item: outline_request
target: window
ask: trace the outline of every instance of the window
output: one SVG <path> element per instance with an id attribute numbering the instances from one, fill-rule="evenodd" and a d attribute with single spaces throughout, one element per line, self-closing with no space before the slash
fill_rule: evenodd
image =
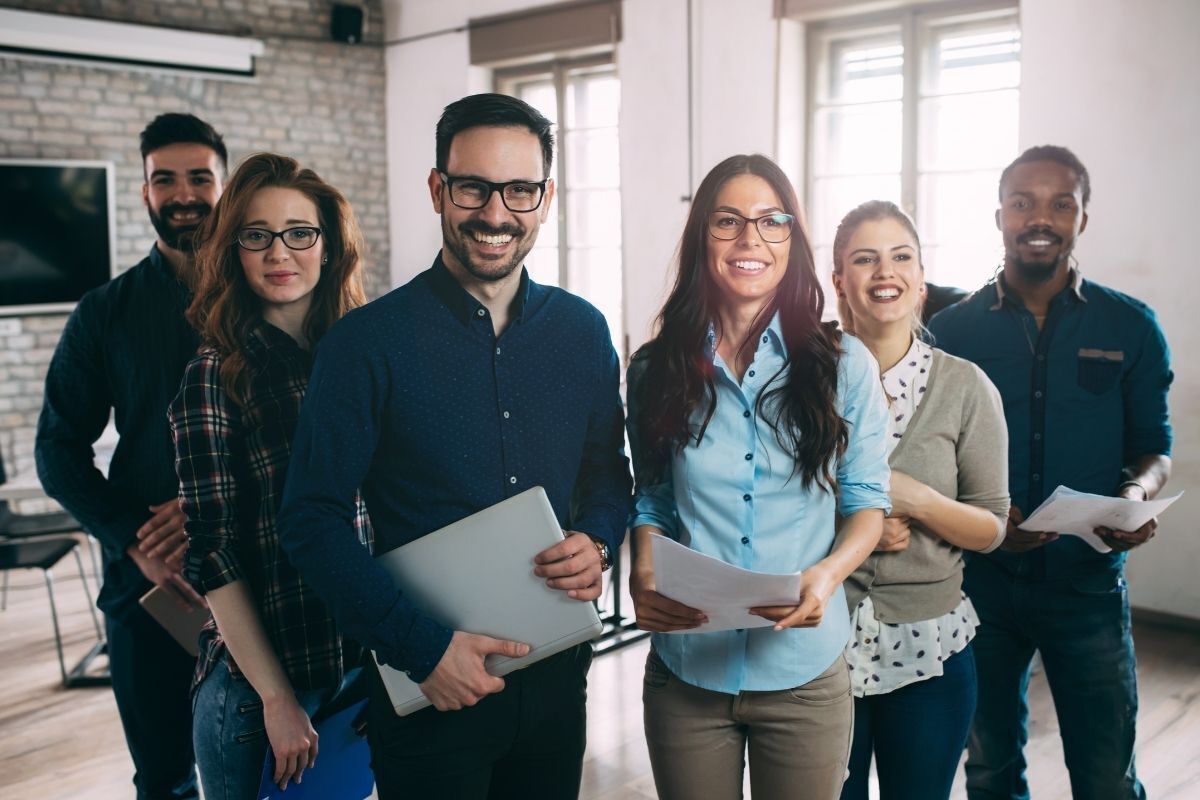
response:
<path id="1" fill-rule="evenodd" d="M 810 34 L 810 106 L 808 169 L 808 205 L 817 266 L 829 289 L 832 239 L 841 216 L 860 203 L 872 199 L 894 200 L 914 217 L 921 235 L 928 281 L 976 289 L 989 279 L 1000 260 L 1000 241 L 993 222 L 1000 170 L 1017 155 L 1020 34 L 1016 8 L 996 8 L 968 13 L 947 13 L 944 6 L 936 12 L 910 10 L 812 27 Z"/>
<path id="2" fill-rule="evenodd" d="M 550 214 L 527 261 L 531 279 L 544 284 L 559 286 L 587 299 L 603 313 L 609 325 L 617 352 L 624 355 L 624 332 L 618 125 L 620 84 L 609 56 L 568 61 L 555 61 L 496 73 L 497 90 L 524 100 L 554 121 L 557 147 L 554 175 L 558 189 Z"/>

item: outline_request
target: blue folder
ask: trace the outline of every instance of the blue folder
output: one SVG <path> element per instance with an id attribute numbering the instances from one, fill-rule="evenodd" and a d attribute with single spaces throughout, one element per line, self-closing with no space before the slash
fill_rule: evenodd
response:
<path id="1" fill-rule="evenodd" d="M 316 723 L 315 728 L 319 736 L 318 753 L 315 767 L 304 770 L 301 784 L 289 783 L 287 790 L 281 790 L 273 781 L 275 761 L 272 751 L 268 748 L 257 796 L 260 800 L 305 800 L 362 800 L 372 793 L 374 782 L 367 739 L 355 732 L 352 723 L 368 701 L 363 700 Z"/>

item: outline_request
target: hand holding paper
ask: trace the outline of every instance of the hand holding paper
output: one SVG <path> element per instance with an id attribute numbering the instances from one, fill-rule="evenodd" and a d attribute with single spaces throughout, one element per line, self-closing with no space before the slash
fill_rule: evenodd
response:
<path id="1" fill-rule="evenodd" d="M 666 537 L 657 535 L 650 537 L 657 592 L 665 597 L 703 612 L 707 617 L 707 621 L 684 631 L 669 631 L 696 633 L 771 626 L 774 620 L 749 613 L 751 608 L 760 607 L 783 606 L 794 609 L 800 601 L 801 573 L 777 575 L 746 570 L 697 552 Z"/>
<path id="2" fill-rule="evenodd" d="M 1082 493 L 1060 485 L 1018 528 L 1028 531 L 1054 531 L 1079 537 L 1099 552 L 1106 553 L 1112 550 L 1108 543 L 1096 533 L 1096 529 L 1106 529 L 1110 531 L 1138 531 L 1163 512 L 1180 497 L 1182 493 L 1167 498 L 1139 501 Z"/>

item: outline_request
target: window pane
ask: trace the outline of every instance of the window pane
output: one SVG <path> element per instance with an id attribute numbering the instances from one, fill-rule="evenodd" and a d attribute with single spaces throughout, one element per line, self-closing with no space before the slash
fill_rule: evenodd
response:
<path id="1" fill-rule="evenodd" d="M 829 46 L 828 82 L 824 95 L 830 102 L 864 102 L 897 99 L 903 96 L 903 48 L 897 35 L 868 39 L 858 39 L 851 41 L 832 41 Z"/>
<path id="2" fill-rule="evenodd" d="M 544 115 L 553 123 L 558 124 L 557 101 L 553 81 L 554 80 L 547 78 L 534 81 L 524 81 L 516 84 L 514 95 L 528 103 Z"/>
<path id="3" fill-rule="evenodd" d="M 568 214 L 567 236 L 570 247 L 619 246 L 621 239 L 620 192 L 616 190 L 577 190 L 570 193 L 567 206 Z"/>
<path id="4" fill-rule="evenodd" d="M 539 235 L 539 245 L 534 248 L 526 258 L 525 265 L 532 280 L 543 285 L 559 286 L 558 248 L 541 246 L 542 237 L 547 231 L 548 226 L 543 226 Z"/>
<path id="5" fill-rule="evenodd" d="M 833 241 L 837 225 L 845 214 L 858 205 L 869 200 L 888 200 L 900 203 L 900 176 L 896 174 L 820 179 L 814 182 L 809 234 L 813 244 L 827 244 Z M 818 271 L 828 266 L 818 262 Z"/>
<path id="6" fill-rule="evenodd" d="M 951 95 L 921 100 L 920 107 L 919 171 L 961 170 L 1003 166 L 1016 154 L 1018 145 L 1018 91 L 1013 89 L 969 94 Z"/>
<path id="7" fill-rule="evenodd" d="M 961 25 L 952 29 L 935 30 L 932 35 L 930 49 L 927 54 L 928 69 L 923 81 L 926 94 L 939 94 L 999 88 L 1011 88 L 1019 85 L 1020 73 L 1019 55 L 1020 49 L 1020 32 L 1014 21 L 996 28 L 993 22 L 989 27 L 977 27 L 964 29 Z"/>
<path id="8" fill-rule="evenodd" d="M 937 174 L 920 176 L 918 189 L 924 262 L 929 280 L 970 289 L 979 288 L 995 270 L 1000 246 L 1000 236 L 995 227 L 994 212 L 997 205 L 997 185 L 1000 169 L 960 173 Z"/>
<path id="9" fill-rule="evenodd" d="M 813 174 L 817 176 L 834 175 L 848 175 L 881 172 L 899 172 L 901 167 L 902 119 L 902 107 L 900 101 L 868 105 L 828 108 L 817 112 L 814 121 L 814 145 Z"/>
<path id="10" fill-rule="evenodd" d="M 566 162 L 568 186 L 573 190 L 592 188 L 619 188 L 619 156 L 618 133 L 616 127 L 585 131 L 568 131 L 565 143 L 569 157 Z"/>
<path id="11" fill-rule="evenodd" d="M 566 116 L 568 129 L 575 130 L 583 128 L 616 127 L 618 123 L 618 114 L 620 102 L 619 81 L 610 69 L 603 72 L 573 73 L 568 78 L 568 88 L 566 94 Z"/>
<path id="12" fill-rule="evenodd" d="M 583 297 L 599 309 L 608 323 L 615 347 L 620 354 L 623 349 L 624 333 L 623 326 L 622 279 L 621 252 L 619 247 L 573 248 L 568 250 L 568 284 L 570 291 Z"/>

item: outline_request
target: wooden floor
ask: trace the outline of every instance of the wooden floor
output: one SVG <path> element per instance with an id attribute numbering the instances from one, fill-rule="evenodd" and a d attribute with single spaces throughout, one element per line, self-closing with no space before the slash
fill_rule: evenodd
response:
<path id="1" fill-rule="evenodd" d="M 15 574 L 7 611 L 0 612 L 0 799 L 19 800 L 49 798 L 100 800 L 132 798 L 131 767 L 110 689 L 60 689 L 46 593 L 39 572 Z M 1138 768 L 1153 800 L 1181 800 L 1200 797 L 1200 636 L 1156 627 L 1136 626 L 1140 688 Z M 581 797 L 590 800 L 642 800 L 656 797 L 642 734 L 640 684 L 647 643 L 642 642 L 596 660 L 590 676 L 589 743 Z M 1053 709 L 1044 680 L 1035 675 L 1030 698 L 1033 717 L 1028 755 L 1033 796 L 1039 800 L 1070 797 Z M 67 559 L 56 569 L 59 609 L 70 667 L 90 647 L 94 634 L 73 562 Z M 961 770 L 954 798 L 963 798 Z"/>

